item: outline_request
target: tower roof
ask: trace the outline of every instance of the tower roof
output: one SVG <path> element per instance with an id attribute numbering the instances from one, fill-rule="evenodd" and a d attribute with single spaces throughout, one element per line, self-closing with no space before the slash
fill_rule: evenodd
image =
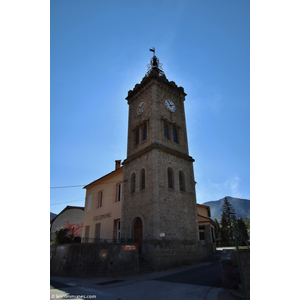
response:
<path id="1" fill-rule="evenodd" d="M 129 100 L 133 97 L 149 83 L 152 78 L 156 78 L 157 79 L 161 82 L 165 84 L 170 88 L 174 90 L 178 93 L 186 95 L 182 86 L 178 87 L 174 81 L 169 81 L 166 77 L 162 67 L 162 63 L 159 62 L 159 60 L 155 54 L 155 48 L 153 48 L 149 50 L 153 52 L 153 56 L 150 60 L 150 62 L 147 66 L 148 70 L 146 74 L 140 83 L 135 85 L 134 89 L 128 91 L 128 95 L 125 100 Z"/>

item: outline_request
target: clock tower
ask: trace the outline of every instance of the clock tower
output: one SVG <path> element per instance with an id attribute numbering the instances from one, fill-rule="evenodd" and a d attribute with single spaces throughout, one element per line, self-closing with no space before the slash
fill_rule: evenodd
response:
<path id="1" fill-rule="evenodd" d="M 136 84 L 133 90 L 129 91 L 126 99 L 129 106 L 127 156 L 123 163 L 123 195 L 121 225 L 121 235 L 123 239 L 139 244 L 140 255 L 156 270 L 199 261 L 201 257 L 198 226 L 193 165 L 194 159 L 189 155 L 184 107 L 185 93 L 183 88 L 177 86 L 174 82 L 167 79 L 163 71 L 162 66 L 155 54 L 155 50 L 151 49 L 153 55 L 148 66 L 148 71 L 140 84 Z"/>

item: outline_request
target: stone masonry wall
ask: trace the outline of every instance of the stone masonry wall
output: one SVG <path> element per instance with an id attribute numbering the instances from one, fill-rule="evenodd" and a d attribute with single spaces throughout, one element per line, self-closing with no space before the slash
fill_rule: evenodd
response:
<path id="1" fill-rule="evenodd" d="M 154 271 L 158 271 L 181 266 L 191 264 L 198 263 L 202 261 L 206 258 L 210 256 L 211 252 L 209 247 L 204 246 L 200 245 L 200 242 L 181 241 L 175 240 L 151 240 L 143 243 L 143 256 L 146 262 L 151 266 Z"/>
<path id="2" fill-rule="evenodd" d="M 195 242 L 199 240 L 196 204 L 192 162 L 161 151 L 156 149 L 135 159 L 128 164 L 131 166 L 124 165 L 124 182 L 123 186 L 124 196 L 124 200 L 122 204 L 122 221 L 121 223 L 122 237 L 127 239 L 132 237 L 133 224 L 135 217 L 141 217 L 143 224 L 143 240 L 161 239 L 160 234 L 165 232 L 165 239 L 191 240 Z M 174 175 L 174 189 L 168 188 L 167 180 L 167 169 L 169 166 L 173 169 Z M 185 176 L 186 191 L 180 191 L 179 184 L 179 171 L 183 171 Z M 146 181 L 146 185 L 144 190 L 140 190 L 140 170 L 145 169 Z M 135 172 L 136 184 L 136 189 L 135 193 L 130 193 L 131 182 L 131 176 Z"/>
<path id="3" fill-rule="evenodd" d="M 50 247 L 50 274 L 57 276 L 84 277 L 113 277 L 137 274 L 139 270 L 138 249 L 136 244 L 136 250 L 125 250 L 124 248 L 125 244 L 66 244 L 64 245 L 56 245 Z"/>
<path id="4" fill-rule="evenodd" d="M 187 240 L 195 242 L 199 240 L 198 225 L 196 202 L 192 162 L 176 156 L 160 151 L 158 152 L 158 165 L 162 166 L 159 170 L 158 174 L 159 178 L 158 185 L 159 183 L 159 198 L 158 202 L 159 210 L 156 212 L 158 216 L 158 233 L 163 231 L 166 235 L 165 238 L 168 239 Z M 168 180 L 167 171 L 169 167 L 173 170 L 174 180 L 174 189 L 168 188 Z M 185 191 L 180 191 L 179 180 L 179 172 L 183 170 L 185 177 Z"/>
<path id="5" fill-rule="evenodd" d="M 143 223 L 143 240 L 150 234 L 155 222 L 153 218 L 155 214 L 155 201 L 154 190 L 156 178 L 154 165 L 152 164 L 153 158 L 153 152 L 149 152 L 137 158 L 130 163 L 130 168 L 128 165 L 124 165 L 123 170 L 123 189 L 124 197 L 122 202 L 121 231 L 121 237 L 127 239 L 132 238 L 133 225 L 135 218 L 140 217 Z M 139 173 L 143 168 L 145 171 L 145 189 L 141 191 L 140 184 L 141 178 Z M 136 189 L 135 193 L 130 193 L 131 185 L 131 177 L 133 173 L 135 173 Z"/>

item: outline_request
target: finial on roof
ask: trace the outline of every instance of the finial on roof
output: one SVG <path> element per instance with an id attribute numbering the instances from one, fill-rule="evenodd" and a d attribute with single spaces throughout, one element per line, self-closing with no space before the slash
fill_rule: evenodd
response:
<path id="1" fill-rule="evenodd" d="M 150 60 L 150 64 L 147 64 L 147 68 L 148 68 L 146 75 L 147 76 L 149 76 L 152 71 L 154 70 L 160 75 L 158 76 L 165 75 L 162 66 L 163 64 L 158 61 L 160 60 L 156 57 L 155 52 L 155 47 L 149 49 L 152 53 L 153 51 L 153 56 Z"/>

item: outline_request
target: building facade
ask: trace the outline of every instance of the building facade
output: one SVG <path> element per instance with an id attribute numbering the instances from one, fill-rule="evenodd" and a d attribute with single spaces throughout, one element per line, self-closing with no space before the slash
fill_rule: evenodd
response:
<path id="1" fill-rule="evenodd" d="M 199 204 L 197 204 L 198 223 L 199 233 L 199 238 L 202 246 L 207 247 L 211 250 L 211 254 L 216 252 L 216 245 L 215 228 L 215 224 L 211 219 L 210 207 L 205 205 Z"/>
<path id="2" fill-rule="evenodd" d="M 85 186 L 84 189 L 86 189 L 85 210 L 83 220 L 82 242 L 119 242 L 121 237 L 120 226 L 123 178 L 123 169 L 121 166 L 121 161 L 117 159 L 114 171 L 100 178 Z"/>

